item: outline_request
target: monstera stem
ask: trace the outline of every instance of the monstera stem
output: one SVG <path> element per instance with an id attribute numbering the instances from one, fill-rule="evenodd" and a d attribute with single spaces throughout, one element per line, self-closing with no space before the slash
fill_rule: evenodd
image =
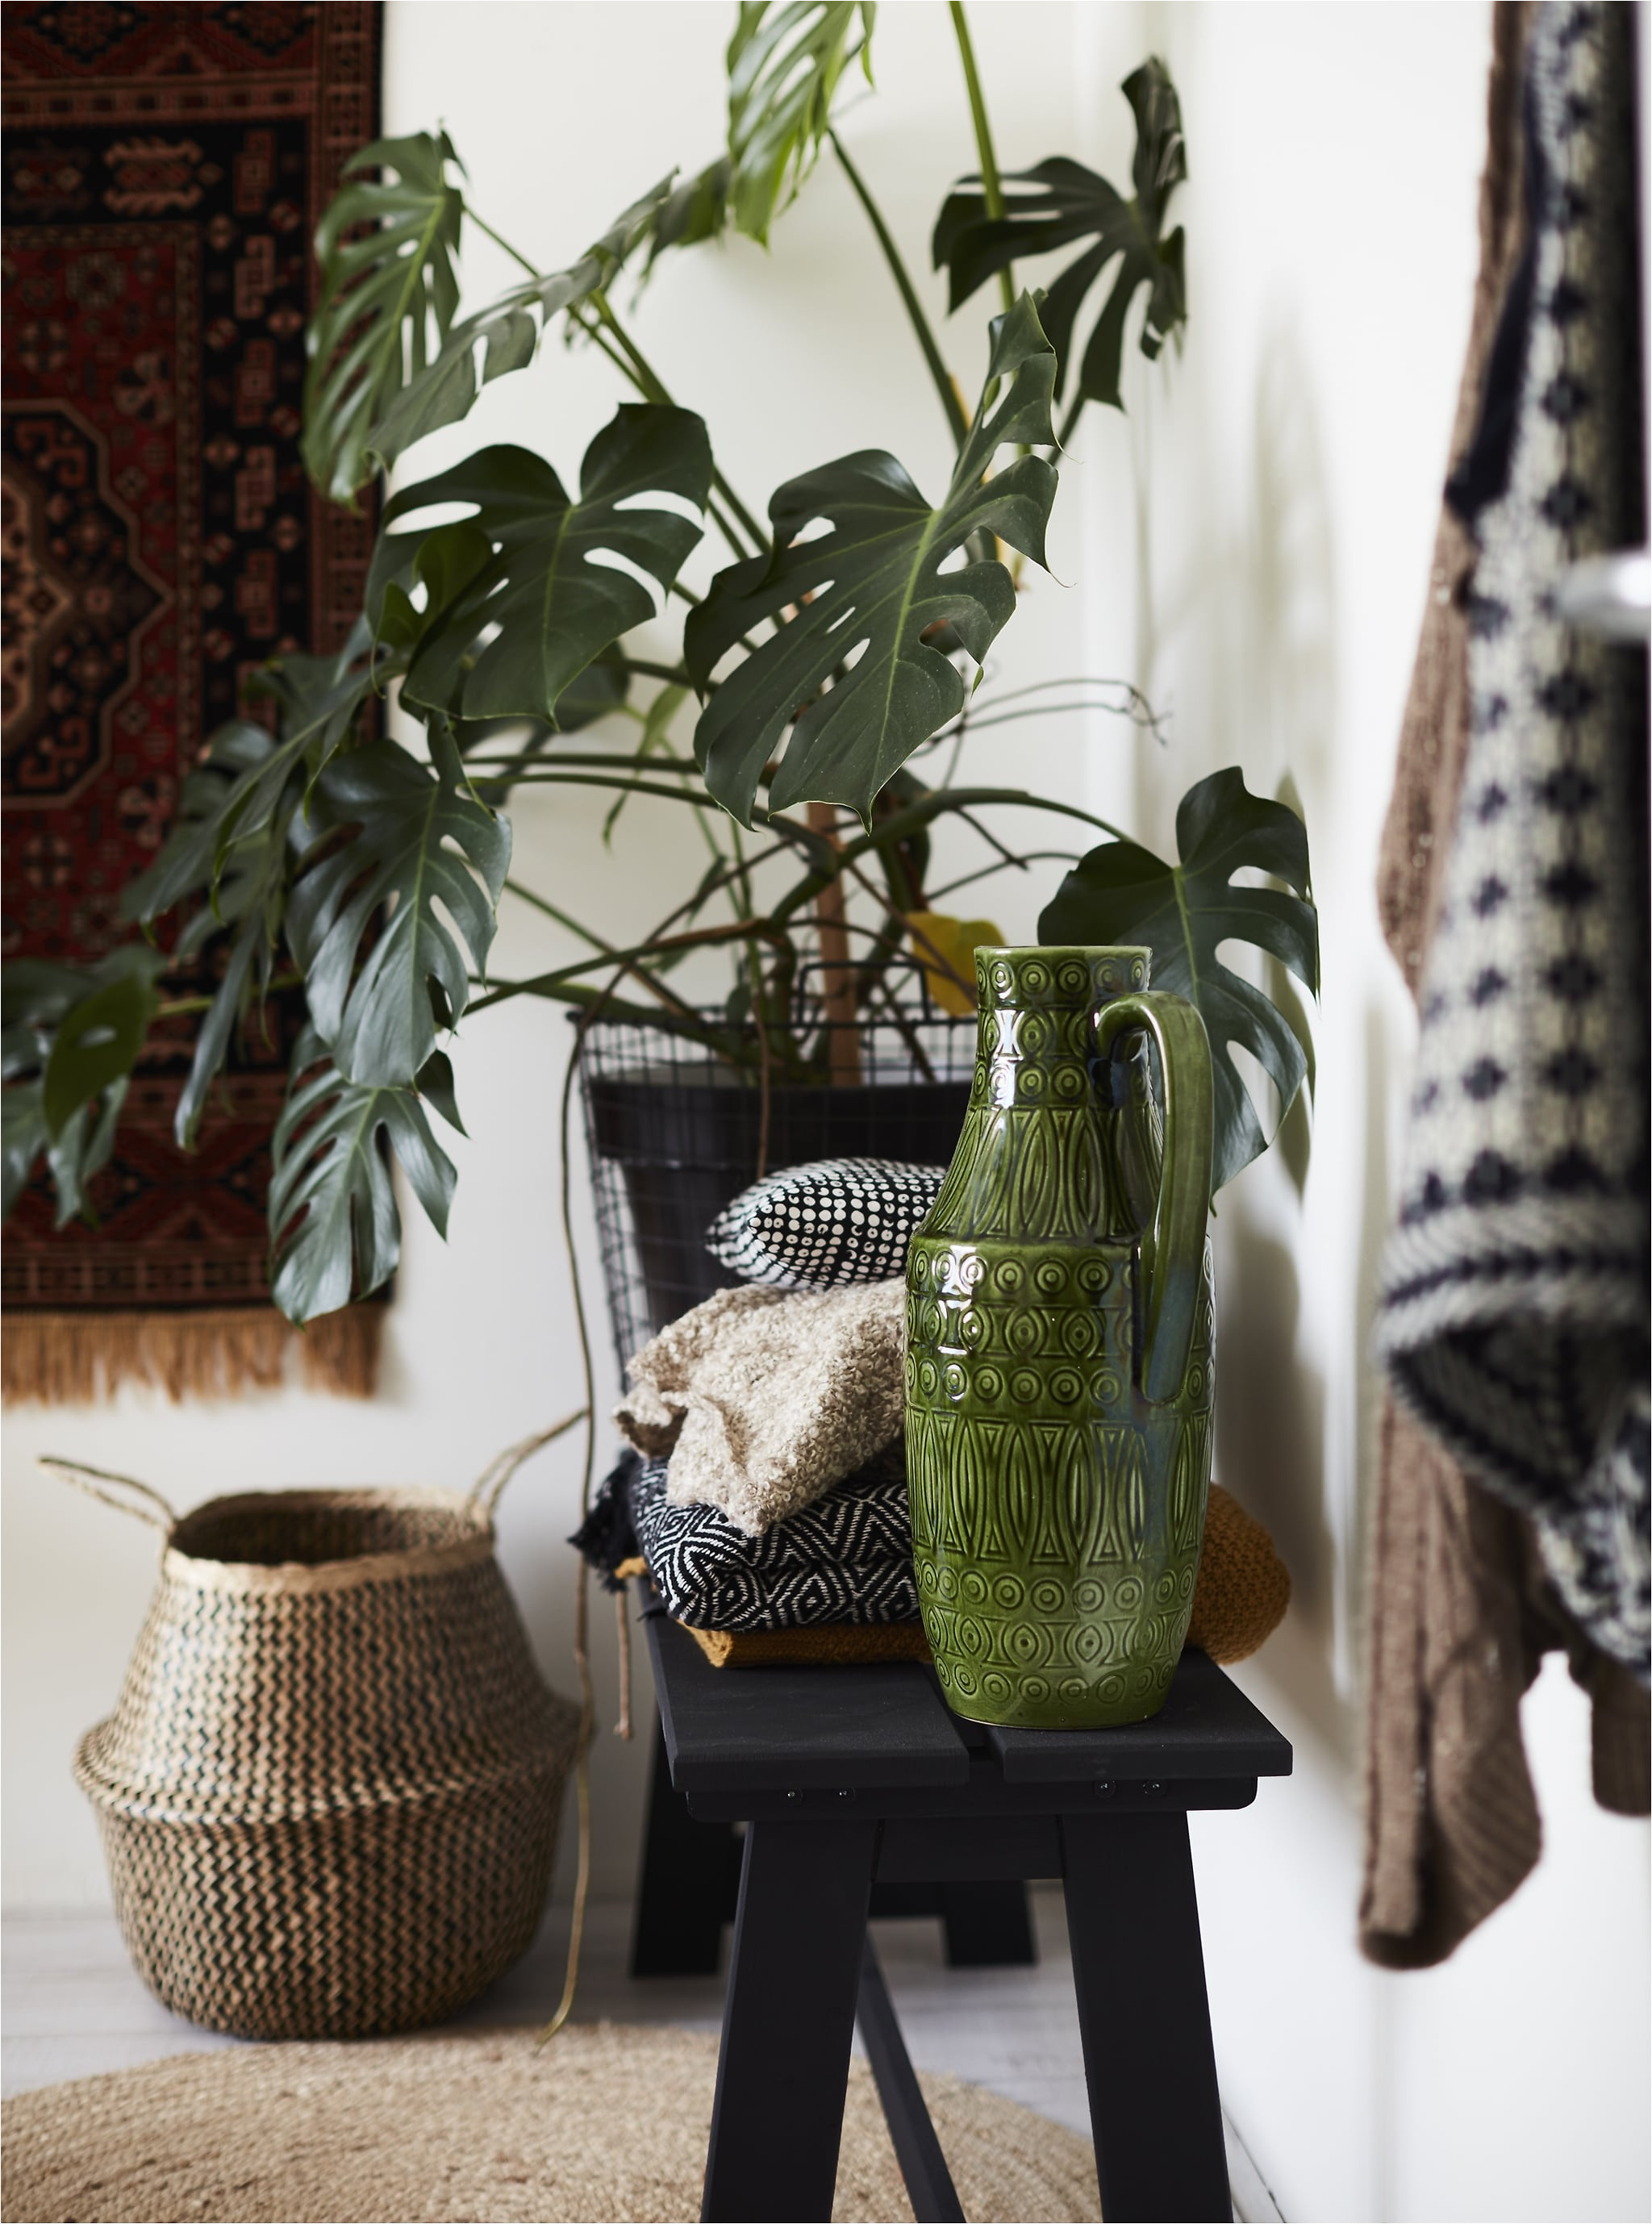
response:
<path id="1" fill-rule="evenodd" d="M 603 290 L 599 287 L 590 297 L 601 321 L 633 369 L 636 382 L 646 398 L 666 406 L 675 406 L 668 389 L 621 324 Z M 749 534 L 760 552 L 767 553 L 767 536 L 719 470 L 714 469 L 711 482 L 741 528 Z"/>
<path id="2" fill-rule="evenodd" d="M 821 888 L 815 902 L 816 923 L 822 965 L 821 997 L 827 1029 L 829 1073 L 834 1084 L 856 1084 L 861 1078 L 860 1049 L 856 1024 L 854 971 L 850 958 L 843 881 L 841 871 Z M 836 812 L 830 804 L 810 800 L 806 808 L 807 824 L 841 853 L 842 844 L 836 834 Z"/>
<path id="3" fill-rule="evenodd" d="M 463 205 L 465 218 L 522 268 L 532 279 L 539 280 L 544 275 L 517 249 L 495 231 L 476 212 L 467 199 Z"/>
<path id="4" fill-rule="evenodd" d="M 667 389 L 621 325 L 600 287 L 590 295 L 600 322 L 596 328 L 578 313 L 577 305 L 570 307 L 569 314 L 628 378 L 646 400 L 665 406 L 675 406 Z M 712 483 L 759 551 L 766 552 L 767 538 L 719 471 L 714 468 Z M 529 259 L 485 221 L 467 201 L 463 212 L 470 221 L 537 281 L 545 275 Z M 731 541 L 725 520 L 716 519 Z M 748 553 L 734 543 L 737 555 Z"/>
<path id="5" fill-rule="evenodd" d="M 950 0 L 950 11 L 968 89 L 987 216 L 994 221 L 1001 220 L 1006 212 L 1001 181 L 971 39 L 962 0 Z M 1003 307 L 1006 313 L 1013 308 L 1016 294 L 1012 266 L 1006 265 L 999 275 Z"/>
<path id="6" fill-rule="evenodd" d="M 962 446 L 968 431 L 968 418 L 959 398 L 956 382 L 944 363 L 933 333 L 897 245 L 861 175 L 845 150 L 835 130 L 828 130 L 831 144 L 870 222 L 892 275 L 929 369 L 956 445 Z"/>

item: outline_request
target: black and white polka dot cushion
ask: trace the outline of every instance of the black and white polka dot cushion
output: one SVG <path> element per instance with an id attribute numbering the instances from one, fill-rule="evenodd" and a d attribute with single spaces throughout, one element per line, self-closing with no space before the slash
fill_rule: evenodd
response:
<path id="1" fill-rule="evenodd" d="M 779 1171 L 751 1186 L 723 1210 L 707 1233 L 707 1248 L 716 1260 L 747 1281 L 783 1288 L 813 1289 L 889 1279 L 903 1273 L 909 1241 L 937 1196 L 946 1174 L 945 1167 L 846 1157 Z"/>

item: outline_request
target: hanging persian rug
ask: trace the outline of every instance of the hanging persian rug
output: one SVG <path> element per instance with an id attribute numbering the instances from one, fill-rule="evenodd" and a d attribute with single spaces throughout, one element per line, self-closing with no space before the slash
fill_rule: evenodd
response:
<path id="1" fill-rule="evenodd" d="M 363 0 L 28 4 L 0 7 L 3 91 L 3 956 L 88 963 L 131 935 L 117 913 L 121 888 L 152 860 L 167 830 L 183 777 L 212 730 L 238 711 L 267 716 L 244 693 L 249 676 L 274 653 L 336 648 L 359 606 L 372 527 L 312 495 L 299 459 L 305 327 L 315 281 L 310 240 L 346 160 L 378 132 L 380 8 Z M 6 1233 L 3 1267 L 5 1395 L 81 1399 L 130 1375 L 205 1391 L 279 1379 L 293 1333 L 269 1304 L 264 1210 L 268 1137 L 284 1093 L 291 1022 L 273 1007 L 262 1027 L 255 1020 L 188 1155 L 171 1136 L 188 1046 L 154 1046 L 133 1078 L 113 1159 L 91 1186 L 97 1223 L 58 1229 L 43 1175 L 22 1201 Z M 370 1389 L 381 1307 L 366 1305 L 313 1325 L 299 1344 L 310 1380 L 358 1393 Z"/>

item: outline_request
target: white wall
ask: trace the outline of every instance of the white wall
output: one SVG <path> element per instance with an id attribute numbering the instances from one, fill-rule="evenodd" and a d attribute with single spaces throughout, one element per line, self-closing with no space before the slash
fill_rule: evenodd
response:
<path id="1" fill-rule="evenodd" d="M 1190 334 L 1183 362 L 1144 381 L 1133 436 L 1142 526 L 1115 529 L 1120 548 L 1145 547 L 1128 609 L 1099 598 L 1101 654 L 1129 639 L 1141 682 L 1175 711 L 1167 757 L 1135 759 L 1135 824 L 1168 842 L 1175 799 L 1192 776 L 1235 761 L 1263 793 L 1289 774 L 1304 802 L 1321 915 L 1325 987 L 1311 1168 L 1300 1201 L 1277 1153 L 1225 1193 L 1220 1220 L 1219 1472 L 1278 1537 L 1296 1586 L 1291 1618 L 1239 1679 L 1296 1744 L 1296 1774 L 1244 1815 L 1201 1818 L 1195 1837 L 1223 2090 L 1288 2217 L 1602 2218 L 1647 2214 L 1647 1828 L 1599 1813 L 1588 1795 L 1586 1706 L 1553 1664 L 1525 1710 L 1549 1845 L 1538 1875 L 1441 1971 L 1392 1977 L 1360 1962 L 1352 1939 L 1359 1871 L 1360 1557 L 1371 1476 L 1372 1380 L 1361 1363 L 1409 1084 L 1413 1016 L 1377 927 L 1375 856 L 1422 603 L 1476 263 L 1476 183 L 1483 153 L 1490 13 L 1483 6 L 1274 6 L 1148 7 L 1138 37 L 1170 60 L 1188 123 Z M 1084 68 L 1100 147 L 1113 154 L 1107 71 Z M 1113 51 L 1106 10 L 1091 9 L 1080 29 Z"/>
<path id="2" fill-rule="evenodd" d="M 1304 800 L 1323 922 L 1326 985 L 1314 1153 L 1300 1199 L 1276 1153 L 1223 1199 L 1220 1473 L 1274 1527 L 1297 1587 L 1291 1619 L 1240 1679 L 1296 1742 L 1297 1771 L 1243 1815 L 1201 1818 L 1195 1834 L 1220 2069 L 1227 2100 L 1288 2217 L 1612 2217 L 1645 2215 L 1647 1831 L 1592 1808 L 1582 1703 L 1551 1671 L 1526 1710 L 1550 1843 L 1539 1874 L 1443 1971 L 1396 1979 L 1360 1962 L 1352 1943 L 1358 1874 L 1359 1545 L 1370 1476 L 1365 1311 L 1406 1091 L 1410 1014 L 1378 936 L 1371 883 L 1467 319 L 1489 35 L 1484 6 L 1110 6 L 980 0 L 971 10 L 1006 165 L 1069 150 L 1121 178 L 1131 143 L 1118 80 L 1150 49 L 1165 53 L 1181 88 L 1190 145 L 1189 347 L 1179 363 L 1132 374 L 1130 421 L 1090 414 L 1065 467 L 1051 564 L 1001 643 L 1006 683 L 1085 669 L 1134 676 L 1173 714 L 1162 759 L 1100 721 L 981 737 L 981 773 L 1089 800 L 1167 846 L 1175 797 L 1204 771 L 1237 761 L 1264 793 L 1289 774 Z M 145 1533 L 45 1482 L 31 1463 L 47 1446 L 161 1480 L 186 1505 L 221 1488 L 325 1480 L 466 1480 L 494 1449 L 578 1399 L 553 1194 L 555 1106 L 567 1029 L 553 1007 L 516 1006 L 466 1028 L 457 1066 L 469 1127 L 451 1243 L 412 1223 L 379 1399 L 364 1407 L 299 1392 L 180 1410 L 135 1393 L 98 1411 L 8 1415 L 4 1518 L 7 1905 L 99 1904 L 105 1891 L 92 1824 L 66 1774 L 73 1737 L 111 1703 L 154 1573 Z M 529 254 L 561 262 L 673 161 L 697 167 L 718 140 L 722 5 L 393 0 L 388 15 L 387 129 L 445 121 L 470 167 L 476 205 Z M 764 256 L 746 243 L 663 267 L 638 316 L 643 341 L 682 401 L 705 408 L 724 465 L 754 504 L 785 475 L 859 445 L 889 445 L 931 487 L 947 459 L 938 414 L 855 208 L 828 159 Z M 973 157 L 939 0 L 896 0 L 880 11 L 877 95 L 852 117 L 849 137 L 919 275 L 938 190 Z M 617 927 L 682 864 L 681 828 L 634 812 L 608 861 L 596 840 L 602 806 L 535 799 L 517 812 L 518 870 L 598 928 Z M 549 1674 L 565 1688 L 576 1459 L 560 1448 L 520 1477 L 502 1513 L 502 1552 Z M 620 393 L 600 363 L 555 352 L 413 460 L 433 467 L 478 435 L 539 446 L 567 477 Z M 602 1742 L 596 1768 L 599 1890 L 629 1890 L 644 1750 Z M 519 909 L 507 913 L 499 970 L 551 962 L 563 942 Z M 980 907 L 1027 939 L 1046 889 L 997 882 Z M 480 293 L 508 272 L 486 244 L 466 262 Z M 947 338 L 967 389 L 980 373 L 979 347 Z M 613 1692 L 611 1635 L 599 1621 L 599 1676 Z"/>

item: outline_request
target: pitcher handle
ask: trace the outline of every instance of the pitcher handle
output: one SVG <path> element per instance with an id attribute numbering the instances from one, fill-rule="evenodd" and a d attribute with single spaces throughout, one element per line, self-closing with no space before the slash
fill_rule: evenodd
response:
<path id="1" fill-rule="evenodd" d="M 1213 1160 L 1214 1085 L 1208 1039 L 1201 1017 L 1191 1002 L 1172 993 L 1148 991 L 1110 1001 L 1097 1015 L 1096 1044 L 1102 1060 L 1112 1060 L 1123 1037 L 1140 1030 L 1151 1034 L 1157 1051 L 1163 1085 L 1165 1143 L 1160 1185 L 1151 1231 L 1143 1231 L 1143 1335 L 1138 1368 L 1143 1393 L 1157 1403 L 1176 1397 L 1185 1378 L 1201 1287 Z"/>

